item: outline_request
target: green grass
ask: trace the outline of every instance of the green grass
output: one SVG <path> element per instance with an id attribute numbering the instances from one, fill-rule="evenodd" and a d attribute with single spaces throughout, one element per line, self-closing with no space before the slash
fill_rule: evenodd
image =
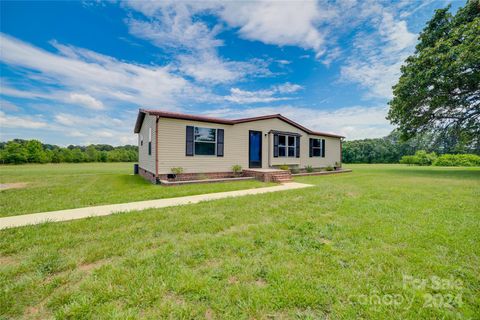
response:
<path id="1" fill-rule="evenodd" d="M 0 231 L 0 315 L 7 318 L 112 319 L 206 318 L 215 319 L 479 319 L 480 309 L 480 170 L 476 168 L 426 168 L 395 165 L 355 165 L 352 173 L 328 176 L 302 177 L 296 181 L 314 184 L 312 188 L 226 199 L 186 206 L 119 214 L 60 223 L 51 223 Z M 404 275 L 418 279 L 452 279 L 462 283 L 453 288 L 435 288 L 430 284 L 425 287 L 402 284 Z M 425 304 L 428 293 L 447 299 L 457 297 L 450 306 Z M 404 300 L 401 304 L 376 303 L 375 297 L 386 297 L 399 294 Z"/>
<path id="2" fill-rule="evenodd" d="M 117 203 L 184 196 L 198 194 L 218 192 L 262 187 L 268 185 L 257 181 L 243 181 L 195 185 L 197 184 L 168 187 L 163 187 L 152 184 L 141 177 L 132 175 L 134 165 L 130 163 L 87 163 L 85 164 L 59 164 L 8 166 L 0 166 L 0 183 L 8 183 L 27 182 L 26 188 L 18 189 L 11 189 L 0 191 L 0 217 L 48 211 Z"/>

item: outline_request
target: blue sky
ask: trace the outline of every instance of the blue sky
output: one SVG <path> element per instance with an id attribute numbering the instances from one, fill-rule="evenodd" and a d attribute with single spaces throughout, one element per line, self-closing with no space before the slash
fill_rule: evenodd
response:
<path id="1" fill-rule="evenodd" d="M 394 128 L 385 120 L 392 87 L 398 78 L 401 64 L 414 49 L 418 34 L 437 8 L 443 8 L 452 1 L 326 1 L 233 2 L 169 2 L 134 1 L 130 2 L 1 2 L 0 64 L 1 80 L 0 103 L 0 141 L 16 138 L 34 138 L 59 145 L 100 143 L 119 144 L 136 143 L 133 127 L 139 107 L 231 118 L 280 113 L 312 129 L 343 134 L 349 139 L 384 136 Z M 453 1 L 451 10 L 456 11 L 465 2 Z"/>

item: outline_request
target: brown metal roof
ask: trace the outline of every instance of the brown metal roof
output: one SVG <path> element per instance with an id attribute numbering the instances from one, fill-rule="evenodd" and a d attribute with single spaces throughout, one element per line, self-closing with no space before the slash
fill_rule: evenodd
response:
<path id="1" fill-rule="evenodd" d="M 285 117 L 280 114 L 276 114 L 260 116 L 256 117 L 244 118 L 233 120 L 211 117 L 206 116 L 194 115 L 172 112 L 163 111 L 159 110 L 139 109 L 139 113 L 137 119 L 134 131 L 135 133 L 139 133 L 145 114 L 156 116 L 162 118 L 169 118 L 187 120 L 233 125 L 239 123 L 251 122 L 276 118 L 288 123 L 293 126 L 309 134 L 316 135 L 334 137 L 340 138 L 344 138 L 344 136 L 329 133 L 313 131 Z"/>

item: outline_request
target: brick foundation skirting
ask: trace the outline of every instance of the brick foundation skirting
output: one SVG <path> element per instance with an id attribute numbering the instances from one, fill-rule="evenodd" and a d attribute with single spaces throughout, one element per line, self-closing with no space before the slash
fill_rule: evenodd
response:
<path id="1" fill-rule="evenodd" d="M 152 173 L 140 167 L 139 168 L 139 175 L 141 176 L 145 179 L 149 181 L 154 184 L 158 183 L 154 173 Z"/>
<path id="2" fill-rule="evenodd" d="M 234 177 L 233 173 L 231 172 L 209 172 L 207 173 L 184 173 L 177 175 L 175 181 L 180 181 L 199 180 L 214 179 L 229 178 Z M 159 177 L 160 180 L 168 180 L 168 175 L 166 174 L 160 174 Z"/>

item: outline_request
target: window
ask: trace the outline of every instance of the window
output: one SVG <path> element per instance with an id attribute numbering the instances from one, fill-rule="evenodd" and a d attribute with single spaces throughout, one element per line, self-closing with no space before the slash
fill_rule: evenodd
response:
<path id="1" fill-rule="evenodd" d="M 151 155 L 152 153 L 152 130 L 153 129 L 149 128 L 149 135 L 148 150 L 148 155 Z"/>
<path id="2" fill-rule="evenodd" d="M 195 155 L 216 155 L 216 140 L 217 130 L 209 128 L 195 127 L 194 130 L 194 151 Z"/>
<path id="3" fill-rule="evenodd" d="M 324 153 L 322 149 L 324 145 L 324 139 L 311 139 L 311 152 L 310 152 L 312 157 L 324 157 Z"/>
<path id="4" fill-rule="evenodd" d="M 294 136 L 280 135 L 278 137 L 278 156 L 281 157 L 295 157 L 296 155 L 296 137 Z"/>

